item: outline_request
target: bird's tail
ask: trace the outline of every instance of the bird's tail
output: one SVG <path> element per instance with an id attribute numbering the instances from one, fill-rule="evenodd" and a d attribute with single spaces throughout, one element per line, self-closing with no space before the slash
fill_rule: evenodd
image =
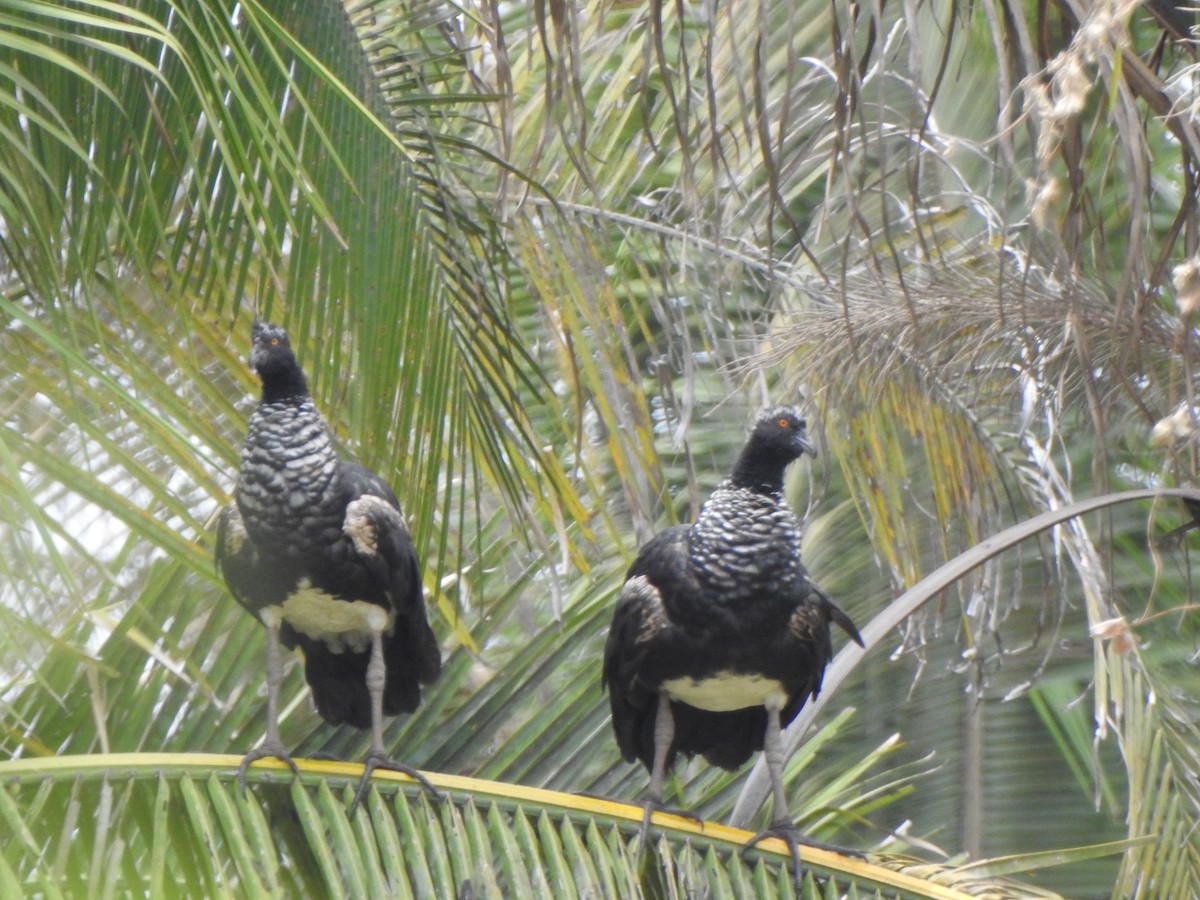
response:
<path id="1" fill-rule="evenodd" d="M 831 596 L 813 582 L 814 588 L 819 596 L 832 621 L 844 630 L 852 640 L 861 647 L 866 647 L 857 627 L 845 611 L 833 600 Z"/>
<path id="2" fill-rule="evenodd" d="M 392 631 L 384 636 L 383 645 L 387 674 L 384 696 L 384 715 L 395 715 L 416 710 L 421 700 L 421 686 L 431 684 L 440 673 L 441 663 L 440 648 L 424 615 L 397 618 Z"/>
<path id="3" fill-rule="evenodd" d="M 835 603 L 830 602 L 830 612 L 831 620 L 839 626 L 848 634 L 851 639 L 861 647 L 865 647 L 865 644 L 855 624 L 845 612 Z"/>
<path id="4" fill-rule="evenodd" d="M 323 720 L 333 725 L 347 724 L 362 729 L 371 728 L 371 704 L 366 682 L 366 675 L 371 650 L 334 652 L 322 642 L 303 639 L 301 643 L 305 661 L 305 675 L 318 711 Z M 418 622 L 398 618 L 391 632 L 384 635 L 383 644 L 386 677 L 383 700 L 383 714 L 389 716 L 416 711 L 421 699 L 421 685 L 431 683 L 440 672 L 440 650 L 428 624 L 423 618 Z"/>
<path id="5" fill-rule="evenodd" d="M 361 652 L 346 650 L 335 652 L 322 642 L 302 638 L 300 642 L 305 662 L 305 676 L 318 712 L 323 720 L 332 725 L 347 724 L 360 729 L 371 728 L 371 710 L 370 697 L 366 685 L 366 671 L 370 656 L 369 650 Z"/>

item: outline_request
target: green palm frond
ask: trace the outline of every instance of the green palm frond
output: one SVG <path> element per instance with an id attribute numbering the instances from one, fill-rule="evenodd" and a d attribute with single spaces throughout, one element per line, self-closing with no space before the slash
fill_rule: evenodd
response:
<path id="1" fill-rule="evenodd" d="M 256 766 L 247 793 L 236 787 L 237 757 L 194 754 L 120 754 L 0 762 L 0 816 L 15 837 L 4 846 L 0 876 L 12 897 L 40 888 L 53 896 L 84 894 L 97 897 L 129 892 L 158 897 L 180 892 L 245 896 L 286 893 L 364 896 L 422 896 L 542 897 L 549 893 L 567 896 L 683 896 L 699 890 L 713 897 L 773 897 L 789 890 L 790 855 L 780 840 L 763 841 L 758 852 L 744 859 L 740 852 L 751 833 L 667 814 L 654 815 L 654 840 L 644 859 L 639 857 L 636 834 L 642 819 L 642 808 L 579 796 L 455 776 L 428 776 L 446 799 L 434 802 L 424 791 L 413 792 L 408 777 L 382 771 L 364 808 L 351 817 L 345 811 L 361 766 L 299 760 L 300 778 L 292 780 L 282 763 Z M 986 885 L 996 897 L 1004 896 L 1002 882 L 943 872 L 936 879 L 906 874 L 904 861 L 863 862 L 816 849 L 804 851 L 806 883 L 800 897 L 857 896 L 962 900 Z M 67 809 L 65 818 L 45 814 L 55 807 Z"/>

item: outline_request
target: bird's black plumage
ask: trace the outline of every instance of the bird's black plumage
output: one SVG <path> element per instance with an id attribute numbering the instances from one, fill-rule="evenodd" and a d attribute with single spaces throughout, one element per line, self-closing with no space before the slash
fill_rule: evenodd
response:
<path id="1" fill-rule="evenodd" d="M 372 749 L 367 765 L 409 770 L 389 759 L 381 746 L 381 717 L 417 709 L 421 687 L 439 676 L 440 650 L 427 620 L 417 557 L 396 496 L 386 481 L 362 466 L 337 458 L 326 422 L 315 407 L 285 331 L 277 325 L 255 323 L 250 361 L 262 382 L 262 398 L 251 418 L 234 495 L 219 517 L 216 556 L 218 567 L 235 599 L 268 626 L 268 736 L 262 748 L 249 754 L 243 765 L 266 754 L 287 758 L 278 738 L 275 701 L 282 664 L 271 659 L 274 640 L 302 651 L 307 680 L 320 716 L 330 723 L 373 729 Z"/>
<path id="2" fill-rule="evenodd" d="M 624 760 L 640 760 L 651 773 L 651 803 L 660 804 L 663 773 L 679 755 L 702 755 L 711 763 L 731 770 L 741 765 L 794 718 L 808 698 L 817 695 L 832 649 L 830 622 L 836 622 L 861 644 L 853 622 L 812 580 L 800 560 L 800 524 L 782 496 L 784 471 L 802 452 L 813 452 L 803 421 L 793 408 L 778 407 L 761 414 L 731 473 L 705 503 L 695 524 L 668 528 L 646 543 L 629 569 L 615 611 L 604 654 L 603 681 L 609 693 L 614 731 Z M 780 810 L 781 785 L 776 795 L 776 825 L 780 827 L 787 808 Z"/>

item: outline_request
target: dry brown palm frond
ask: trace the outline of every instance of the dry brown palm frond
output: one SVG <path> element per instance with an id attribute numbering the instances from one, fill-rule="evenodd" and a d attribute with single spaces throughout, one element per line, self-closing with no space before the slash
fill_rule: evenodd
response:
<path id="1" fill-rule="evenodd" d="M 759 354 L 742 361 L 742 371 L 799 361 L 824 381 L 859 370 L 869 370 L 871 379 L 885 380 L 897 367 L 914 366 L 957 388 L 988 381 L 987 374 L 996 371 L 1009 384 L 1018 367 L 1060 363 L 1047 377 L 1082 378 L 1081 362 L 1114 385 L 1135 366 L 1139 373 L 1169 364 L 1173 354 L 1200 352 L 1200 339 L 1181 330 L 1178 320 L 1154 306 L 1137 316 L 1129 306 L 1116 305 L 1101 287 L 1078 280 L 1065 285 L 1035 267 L 1020 268 L 1001 255 L 963 263 L 914 266 L 901 277 L 869 273 L 853 274 L 834 286 L 814 282 L 774 321 L 772 331 Z"/>

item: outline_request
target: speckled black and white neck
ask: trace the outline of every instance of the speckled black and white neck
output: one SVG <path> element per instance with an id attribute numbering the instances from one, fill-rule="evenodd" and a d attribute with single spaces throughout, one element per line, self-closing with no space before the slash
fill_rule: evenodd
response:
<path id="1" fill-rule="evenodd" d="M 765 411 L 736 461 L 729 478 L 720 483 L 703 507 L 688 536 L 689 559 L 696 578 L 725 604 L 737 605 L 748 599 L 777 595 L 789 596 L 806 573 L 800 562 L 800 523 L 782 495 L 784 476 L 787 467 L 805 451 L 814 452 L 804 433 L 803 423 L 790 408 L 778 407 Z"/>
<path id="2" fill-rule="evenodd" d="M 326 422 L 307 395 L 261 403 L 252 416 L 243 449 L 236 498 L 248 532 L 255 541 L 293 556 L 304 554 L 313 546 L 327 546 L 340 538 L 345 504 L 338 488 L 339 465 Z"/>
<path id="3" fill-rule="evenodd" d="M 725 602 L 736 603 L 761 595 L 788 591 L 806 574 L 800 562 L 800 523 L 779 491 L 765 491 L 739 486 L 730 478 L 720 484 L 704 505 L 688 539 L 689 557 L 696 576 L 705 586 L 716 590 Z"/>

